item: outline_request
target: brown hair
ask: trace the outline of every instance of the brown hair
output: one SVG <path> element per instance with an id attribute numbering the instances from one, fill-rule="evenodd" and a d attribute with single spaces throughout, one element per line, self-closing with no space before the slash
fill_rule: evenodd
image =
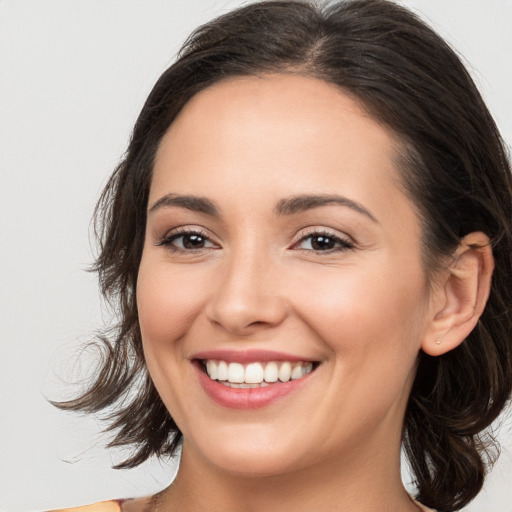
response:
<path id="1" fill-rule="evenodd" d="M 403 144 L 400 166 L 404 186 L 420 213 L 423 225 L 423 243 L 427 275 L 470 232 L 483 231 L 490 237 L 496 262 L 492 289 L 486 308 L 476 328 L 458 348 L 437 358 L 420 353 L 418 370 L 405 417 L 404 445 L 417 481 L 419 501 L 441 511 L 454 511 L 466 505 L 480 491 L 486 471 L 486 442 L 482 434 L 504 408 L 512 390 L 512 233 L 511 229 L 512 187 L 510 168 L 500 134 L 469 74 L 449 46 L 410 11 L 386 0 L 352 0 L 319 7 L 299 1 L 269 1 L 248 5 L 218 18 L 196 30 L 185 43 L 175 64 L 164 72 L 150 94 L 136 122 L 127 153 L 105 187 L 95 212 L 100 251 L 94 267 L 99 274 L 102 292 L 120 314 L 119 325 L 97 341 L 103 357 L 94 381 L 78 399 L 57 404 L 64 409 L 98 412 L 112 405 L 108 429 L 115 434 L 111 446 L 133 445 L 134 455 L 117 467 L 134 467 L 153 455 L 170 455 L 176 451 L 182 436 L 151 382 L 145 365 L 135 297 L 136 282 L 144 238 L 147 202 L 156 150 L 167 129 L 190 97 L 214 83 L 230 77 L 278 72 L 296 72 L 332 83 L 358 98 L 370 114 L 398 135 Z"/>

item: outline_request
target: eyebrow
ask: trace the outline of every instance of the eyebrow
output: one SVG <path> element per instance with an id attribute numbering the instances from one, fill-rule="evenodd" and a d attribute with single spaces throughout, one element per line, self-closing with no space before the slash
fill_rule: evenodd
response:
<path id="1" fill-rule="evenodd" d="M 379 223 L 375 216 L 361 204 L 345 197 L 337 195 L 323 194 L 321 195 L 302 195 L 290 197 L 279 201 L 275 209 L 276 213 L 279 215 L 291 215 L 311 209 L 323 206 L 334 204 L 344 206 L 366 216 L 376 223 Z"/>
<path id="2" fill-rule="evenodd" d="M 185 195 L 167 194 L 159 199 L 149 208 L 148 212 L 151 213 L 164 207 L 169 207 L 176 206 L 212 216 L 218 216 L 218 211 L 213 202 L 206 198 L 189 195 Z"/>
<path id="3" fill-rule="evenodd" d="M 302 195 L 294 196 L 280 200 L 277 204 L 274 210 L 276 214 L 281 216 L 291 215 L 312 209 L 333 204 L 344 206 L 353 210 L 366 216 L 378 225 L 378 221 L 372 213 L 359 203 L 342 196 L 329 194 L 316 195 Z M 175 206 L 188 209 L 192 211 L 202 213 L 211 216 L 219 216 L 218 210 L 214 203 L 207 198 L 189 195 L 166 194 L 155 202 L 147 211 L 151 213 L 162 208 Z"/>

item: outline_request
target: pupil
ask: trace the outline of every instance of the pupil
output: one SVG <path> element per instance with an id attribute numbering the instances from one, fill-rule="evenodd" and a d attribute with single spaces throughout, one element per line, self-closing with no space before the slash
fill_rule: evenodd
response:
<path id="1" fill-rule="evenodd" d="M 312 245 L 313 249 L 318 250 L 323 250 L 330 249 L 334 248 L 335 242 L 332 238 L 324 236 L 317 236 L 312 239 Z"/>
<path id="2" fill-rule="evenodd" d="M 204 240 L 202 236 L 191 234 L 193 235 L 188 235 L 184 237 L 183 242 L 183 246 L 188 249 L 195 249 L 203 247 L 204 243 Z"/>

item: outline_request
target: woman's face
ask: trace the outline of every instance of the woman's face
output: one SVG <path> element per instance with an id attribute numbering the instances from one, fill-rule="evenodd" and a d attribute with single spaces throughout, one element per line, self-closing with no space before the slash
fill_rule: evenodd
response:
<path id="1" fill-rule="evenodd" d="M 184 456 L 236 473 L 259 475 L 280 474 L 321 464 L 339 464 L 355 455 L 371 458 L 396 456 L 399 449 L 404 411 L 414 375 L 417 356 L 430 312 L 428 287 L 421 263 L 419 220 L 409 199 L 400 191 L 394 157 L 397 145 L 391 134 L 337 87 L 314 79 L 291 75 L 237 78 L 208 87 L 189 102 L 167 132 L 158 151 L 150 193 L 146 237 L 138 279 L 137 300 L 144 347 L 149 372 L 165 404 L 184 435 Z"/>

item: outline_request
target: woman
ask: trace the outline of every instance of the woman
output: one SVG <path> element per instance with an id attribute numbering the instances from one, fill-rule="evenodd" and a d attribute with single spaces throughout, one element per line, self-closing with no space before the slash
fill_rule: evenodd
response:
<path id="1" fill-rule="evenodd" d="M 107 184 L 97 210 L 102 250 L 96 263 L 104 294 L 120 306 L 121 322 L 113 339 L 102 339 L 105 361 L 93 385 L 79 398 L 59 406 L 92 413 L 117 404 L 109 428 L 116 433 L 112 446 L 134 446 L 133 455 L 118 467 L 134 467 L 153 455 L 171 455 L 182 445 L 180 468 L 172 485 L 154 497 L 100 505 L 106 510 L 140 511 L 337 510 L 379 511 L 458 510 L 472 500 L 481 489 L 491 451 L 483 432 L 503 409 L 512 392 L 511 315 L 511 171 L 499 133 L 471 79 L 452 50 L 413 14 L 389 1 L 357 0 L 319 8 L 300 2 L 266 2 L 249 5 L 202 26 L 188 39 L 179 58 L 158 80 L 137 121 L 126 157 Z M 403 443 L 417 481 L 418 493 L 413 501 L 400 481 L 400 449 Z"/>

